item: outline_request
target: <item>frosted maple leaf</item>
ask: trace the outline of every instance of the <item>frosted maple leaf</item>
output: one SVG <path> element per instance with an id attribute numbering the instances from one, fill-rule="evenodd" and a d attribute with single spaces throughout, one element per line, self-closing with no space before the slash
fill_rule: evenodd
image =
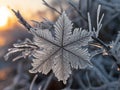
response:
<path id="1" fill-rule="evenodd" d="M 64 85 L 72 72 L 71 68 L 79 69 L 83 69 L 89 66 L 93 66 L 92 65 L 90 61 L 91 58 L 87 48 L 84 46 L 87 46 L 89 41 L 91 40 L 91 32 L 88 31 L 81 28 L 75 28 L 73 31 L 72 23 L 67 16 L 65 12 L 64 11 L 57 21 L 54 26 L 55 37 L 52 36 L 51 32 L 47 29 L 43 30 L 40 28 L 39 27 L 35 28 L 31 28 L 30 31 L 33 34 L 34 38 L 33 42 L 25 43 L 23 43 L 18 47 L 28 53 L 28 55 L 32 55 L 34 57 L 32 61 L 33 61 L 32 65 L 33 67 L 30 71 L 31 73 L 35 73 L 40 72 L 46 74 L 50 72 L 52 70 L 59 81 L 63 81 Z M 25 53 L 23 53 L 22 56 L 25 56 Z M 16 47 L 19 52 L 19 48 L 17 47 Z M 23 45 L 24 47 L 23 49 L 22 47 Z M 32 52 L 29 51 L 31 50 Z M 11 50 L 11 52 L 10 55 L 12 52 Z M 8 54 L 7 56 L 9 56 Z M 30 44 L 31 43 L 33 44 Z"/>

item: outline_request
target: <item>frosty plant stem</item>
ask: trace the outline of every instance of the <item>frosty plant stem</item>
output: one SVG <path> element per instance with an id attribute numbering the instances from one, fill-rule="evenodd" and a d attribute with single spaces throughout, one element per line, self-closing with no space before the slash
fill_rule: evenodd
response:
<path id="1" fill-rule="evenodd" d="M 12 9 L 12 10 L 16 16 L 19 20 L 19 21 L 23 26 L 29 30 L 31 29 L 29 28 L 33 28 L 32 27 L 22 16 L 19 11 L 16 11 Z"/>

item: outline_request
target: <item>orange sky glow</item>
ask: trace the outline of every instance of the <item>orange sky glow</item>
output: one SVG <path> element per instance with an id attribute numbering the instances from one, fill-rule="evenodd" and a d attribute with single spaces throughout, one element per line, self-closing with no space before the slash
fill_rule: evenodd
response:
<path id="1" fill-rule="evenodd" d="M 20 25 L 16 17 L 12 11 L 10 10 L 13 9 L 16 11 L 19 10 L 23 17 L 29 22 L 31 21 L 29 20 L 34 20 L 38 19 L 39 21 L 40 17 L 36 14 L 40 13 L 38 14 L 43 14 L 38 12 L 41 11 L 39 12 L 44 12 L 46 10 L 46 6 L 44 6 L 42 0 L 0 0 L 0 43 L 0 47 L 3 46 L 4 46 L 8 39 L 6 35 L 5 36 L 1 36 L 2 35 L 3 35 L 2 33 L 7 31 L 9 30 L 13 30 L 10 28 L 14 28 L 16 24 Z M 48 2 L 50 2 L 50 0 L 45 0 Z"/>
<path id="2" fill-rule="evenodd" d="M 23 17 L 24 15 L 24 18 L 28 20 L 32 20 L 38 18 L 38 16 L 34 15 L 39 11 L 45 11 L 46 7 L 45 5 L 44 7 L 42 0 L 0 0 L 0 31 L 3 29 L 3 30 L 10 27 L 15 23 L 16 23 L 17 20 L 15 16 L 11 10 L 12 9 L 16 10 L 15 11 L 19 10 L 22 15 Z M 1 8 L 4 8 L 2 7 L 7 8 L 7 12 L 6 10 L 2 10 Z M 7 18 L 4 18 L 5 15 L 7 15 Z M 48 2 L 50 2 L 50 0 L 45 0 Z M 5 24 L 4 26 L 4 22 L 6 22 Z M 10 13 L 9 14 L 9 15 L 6 14 Z"/>

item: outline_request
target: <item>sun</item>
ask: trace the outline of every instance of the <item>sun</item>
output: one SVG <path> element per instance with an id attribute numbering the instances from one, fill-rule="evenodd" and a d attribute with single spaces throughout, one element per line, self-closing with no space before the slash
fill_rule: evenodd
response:
<path id="1" fill-rule="evenodd" d="M 0 27 L 5 26 L 8 22 L 8 20 L 11 15 L 10 11 L 7 7 L 3 6 L 1 7 L 0 8 Z"/>

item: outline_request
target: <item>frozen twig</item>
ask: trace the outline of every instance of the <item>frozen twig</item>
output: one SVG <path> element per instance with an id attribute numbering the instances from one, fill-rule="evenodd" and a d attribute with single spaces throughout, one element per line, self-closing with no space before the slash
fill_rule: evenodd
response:
<path id="1" fill-rule="evenodd" d="M 48 4 L 45 0 L 41 0 L 44 2 L 44 6 L 45 5 L 51 9 L 55 11 L 59 14 L 61 15 L 61 12 L 60 12 L 56 9 Z"/>
<path id="2" fill-rule="evenodd" d="M 87 21 L 86 17 L 83 16 L 81 11 L 76 8 L 76 6 L 74 6 L 70 1 L 69 3 L 77 12 L 84 20 L 86 23 Z"/>
<path id="3" fill-rule="evenodd" d="M 88 23 L 89 31 L 92 32 L 92 26 L 91 22 L 90 13 L 88 11 L 87 15 L 88 13 Z"/>
<path id="4" fill-rule="evenodd" d="M 55 74 L 51 73 L 47 80 L 47 81 L 43 89 L 43 90 L 47 90 L 48 87 L 54 75 Z"/>
<path id="5" fill-rule="evenodd" d="M 93 39 L 103 46 L 105 50 L 109 51 L 110 49 L 110 47 L 108 46 L 101 40 L 100 39 L 93 36 L 92 35 L 92 39 Z"/>
<path id="6" fill-rule="evenodd" d="M 33 90 L 33 86 L 35 82 L 36 78 L 37 80 L 38 75 L 36 74 L 33 79 L 31 83 L 30 88 L 29 90 Z"/>
<path id="7" fill-rule="evenodd" d="M 99 5 L 97 11 L 97 28 L 96 33 L 96 37 L 98 37 L 99 31 L 100 31 L 102 27 L 102 23 L 101 23 L 104 17 L 104 15 L 103 13 L 101 17 L 100 18 L 101 5 Z"/>
<path id="8" fill-rule="evenodd" d="M 29 30 L 31 29 L 29 28 L 33 28 L 32 27 L 23 17 L 20 13 L 19 11 L 16 11 L 12 9 L 12 10 L 16 16 L 19 20 L 19 21 L 23 26 Z"/>

